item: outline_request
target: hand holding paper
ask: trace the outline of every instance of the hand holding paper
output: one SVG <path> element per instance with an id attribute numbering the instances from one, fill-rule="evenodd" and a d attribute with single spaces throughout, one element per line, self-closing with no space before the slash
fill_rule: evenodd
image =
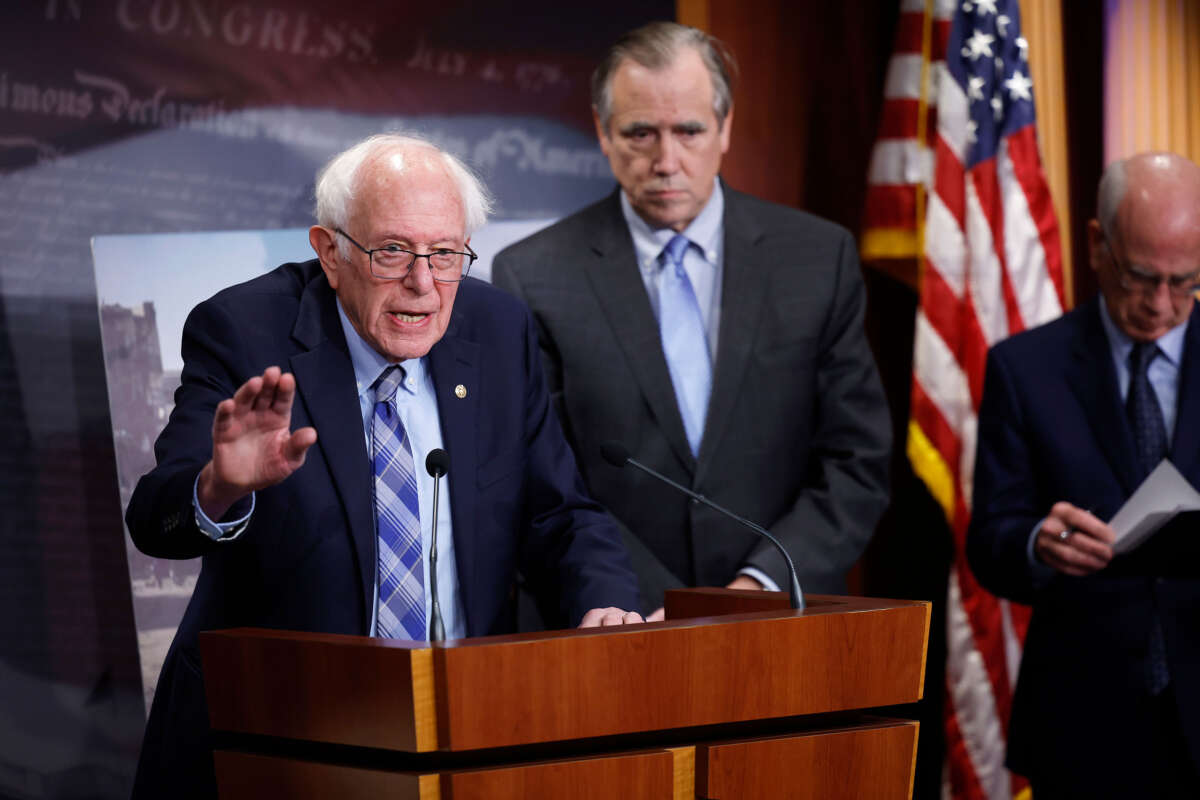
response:
<path id="1" fill-rule="evenodd" d="M 1113 557 L 1112 544 L 1114 540 L 1114 533 L 1110 527 L 1087 510 L 1079 508 L 1067 502 L 1057 502 L 1043 521 L 1034 541 L 1034 548 L 1041 562 L 1065 574 L 1078 577 L 1091 574 L 1106 567 Z"/>

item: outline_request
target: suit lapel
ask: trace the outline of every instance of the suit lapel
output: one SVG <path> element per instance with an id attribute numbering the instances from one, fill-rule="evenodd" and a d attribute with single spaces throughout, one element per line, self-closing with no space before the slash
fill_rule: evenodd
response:
<path id="1" fill-rule="evenodd" d="M 1200 470 L 1200 414 L 1189 410 L 1200 407 L 1200 306 L 1193 309 L 1187 329 L 1180 368 L 1175 429 L 1171 449 L 1171 460 L 1189 480 L 1194 479 Z"/>
<path id="2" fill-rule="evenodd" d="M 302 297 L 292 337 L 309 349 L 290 358 L 290 367 L 297 380 L 298 393 L 315 427 L 321 432 L 317 443 L 327 462 L 336 491 L 346 512 L 359 570 L 364 618 L 370 620 L 375 578 L 374 573 L 376 541 L 372 503 L 371 472 L 361 425 L 361 413 L 355 389 L 355 377 L 336 310 L 334 295 L 322 276 L 307 285 Z"/>
<path id="3" fill-rule="evenodd" d="M 450 506 L 457 567 L 467 632 L 472 631 L 472 594 L 478 551 L 476 516 L 477 430 L 478 401 L 481 391 L 479 372 L 479 344 L 458 337 L 459 319 L 456 314 L 447 333 L 430 351 L 428 358 L 435 391 L 443 442 L 450 458 Z M 455 392 L 460 385 L 466 392 Z"/>
<path id="4" fill-rule="evenodd" d="M 620 209 L 619 195 L 614 193 L 604 207 L 590 249 L 586 271 L 594 293 L 608 321 L 609 325 L 660 428 L 680 462 L 690 471 L 694 470 L 695 461 L 690 451 L 662 347 L 659 329 L 642 280 L 630 235 Z"/>
<path id="5" fill-rule="evenodd" d="M 1120 394 L 1107 337 L 1103 328 L 1097 298 L 1087 306 L 1080 318 L 1080 326 L 1072 346 L 1073 358 L 1067 374 L 1068 385 L 1086 414 L 1098 442 L 1110 466 L 1128 495 L 1136 489 L 1137 481 L 1132 437 L 1120 400 Z"/>
<path id="6" fill-rule="evenodd" d="M 701 479 L 734 409 L 747 367 L 758 323 L 762 316 L 770 264 L 760 263 L 765 257 L 754 250 L 761 236 L 760 225 L 745 211 L 739 195 L 722 184 L 725 206 L 720 329 L 712 390 L 700 452 L 697 480 Z"/>

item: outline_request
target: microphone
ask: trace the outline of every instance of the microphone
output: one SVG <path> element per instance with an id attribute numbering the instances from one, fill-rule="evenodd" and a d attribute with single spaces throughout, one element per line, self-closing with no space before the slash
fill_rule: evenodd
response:
<path id="1" fill-rule="evenodd" d="M 430 585 L 431 599 L 430 642 L 440 642 L 446 640 L 438 593 L 437 572 L 438 551 L 437 547 L 439 492 L 440 478 L 448 472 L 449 464 L 448 452 L 440 448 L 435 448 L 428 453 L 425 464 L 427 472 L 434 480 L 432 507 L 432 526 L 430 556 Z"/>
<path id="2" fill-rule="evenodd" d="M 804 610 L 804 600 L 793 561 L 783 546 L 770 532 L 753 522 L 738 515 L 632 458 L 628 449 L 618 441 L 607 441 L 601 445 L 601 455 L 609 464 L 621 469 L 627 464 L 631 465 L 685 494 L 693 500 L 709 507 L 729 518 L 749 528 L 772 543 L 784 559 L 789 571 L 790 584 L 789 591 L 791 608 L 800 610 Z"/>

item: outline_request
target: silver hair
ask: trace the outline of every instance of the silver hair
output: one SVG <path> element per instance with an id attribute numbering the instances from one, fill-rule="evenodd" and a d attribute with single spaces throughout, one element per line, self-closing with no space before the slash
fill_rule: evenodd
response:
<path id="1" fill-rule="evenodd" d="M 732 83 L 737 71 L 736 62 L 727 47 L 718 39 L 698 29 L 673 22 L 660 21 L 650 23 L 625 34 L 611 47 L 593 73 L 591 80 L 592 104 L 603 129 L 607 131 L 612 112 L 611 88 L 613 76 L 626 58 L 650 70 L 658 70 L 668 67 L 685 48 L 692 48 L 698 53 L 710 76 L 713 89 L 713 112 L 722 125 L 732 106 Z"/>
<path id="2" fill-rule="evenodd" d="M 347 229 L 352 205 L 359 187 L 358 174 L 363 164 L 375 157 L 394 151 L 425 150 L 434 152 L 440 159 L 456 186 L 464 211 L 465 233 L 467 237 L 484 225 L 492 209 L 492 197 L 480 179 L 460 160 L 425 138 L 409 134 L 387 133 L 370 136 L 332 157 L 317 174 L 315 189 L 315 214 L 318 224 L 331 229 L 336 228 Z M 339 237 L 339 251 L 346 258 L 349 254 L 349 244 Z"/>
<path id="3" fill-rule="evenodd" d="M 1104 171 L 1098 186 L 1097 195 L 1097 217 L 1105 236 L 1111 241 L 1116 233 L 1115 227 L 1117 214 L 1121 203 L 1124 199 L 1127 187 L 1127 179 L 1126 160 L 1122 159 L 1111 163 Z"/>

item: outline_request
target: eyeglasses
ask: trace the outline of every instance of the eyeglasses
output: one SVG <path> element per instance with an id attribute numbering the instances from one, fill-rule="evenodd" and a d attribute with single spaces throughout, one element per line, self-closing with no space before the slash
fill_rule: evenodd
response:
<path id="1" fill-rule="evenodd" d="M 445 249 L 437 249 L 429 253 L 417 253 L 392 244 L 377 249 L 368 249 L 356 241 L 340 228 L 335 228 L 336 232 L 344 237 L 357 248 L 368 255 L 372 276 L 385 280 L 399 280 L 405 278 L 419 258 L 426 258 L 433 279 L 443 282 L 459 282 L 467 277 L 470 267 L 478 257 L 466 244 L 467 253 Z"/>
<path id="2" fill-rule="evenodd" d="M 1103 235 L 1103 241 L 1117 272 L 1119 285 L 1126 291 L 1136 291 L 1146 295 L 1155 295 L 1160 285 L 1166 283 L 1170 294 L 1177 298 L 1186 298 L 1194 292 L 1200 280 L 1200 269 L 1184 275 L 1162 275 L 1144 271 L 1118 259 L 1106 235 Z"/>

